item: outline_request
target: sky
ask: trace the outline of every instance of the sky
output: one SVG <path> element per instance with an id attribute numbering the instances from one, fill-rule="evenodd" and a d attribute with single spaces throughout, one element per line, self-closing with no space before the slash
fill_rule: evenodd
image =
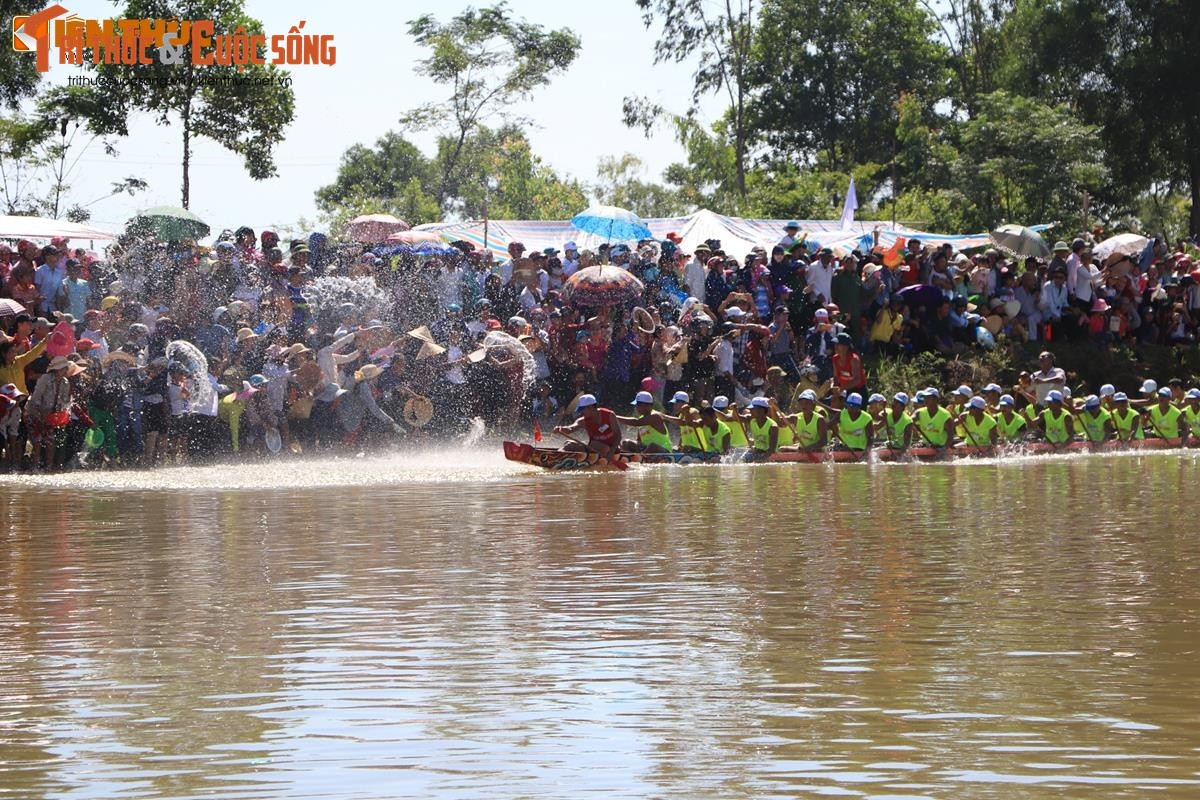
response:
<path id="1" fill-rule="evenodd" d="M 447 98 L 449 90 L 413 73 L 415 63 L 424 55 L 407 34 L 407 22 L 427 12 L 444 21 L 473 4 L 465 2 L 354 2 L 350 19 L 341 3 L 246 0 L 246 12 L 262 21 L 266 35 L 283 34 L 304 19 L 304 32 L 334 34 L 337 51 L 336 64 L 290 66 L 297 113 L 275 155 L 279 177 L 259 182 L 247 177 L 240 157 L 201 137 L 193 142 L 190 207 L 216 230 L 248 225 L 255 229 L 293 227 L 302 219 L 317 220 L 314 190 L 333 181 L 342 152 L 355 143 L 371 144 L 386 131 L 398 128 L 398 116 L 408 108 Z M 654 66 L 652 53 L 659 26 L 646 30 L 633 0 L 592 3 L 575 0 L 509 0 L 513 14 L 549 28 L 571 27 L 583 42 L 573 66 L 535 94 L 521 112 L 537 121 L 529 133 L 534 152 L 561 174 L 592 182 L 599 158 L 631 152 L 648 164 L 655 178 L 667 164 L 683 159 L 683 151 L 665 128 L 649 138 L 621 124 L 621 99 L 630 94 L 645 95 L 674 111 L 684 112 L 690 99 L 692 63 Z M 130 120 L 130 136 L 116 141 L 119 157 L 108 157 L 98 142 L 81 154 L 68 203 L 86 203 L 106 194 L 113 182 L 133 174 L 149 182 L 148 191 L 103 199 L 91 206 L 92 224 L 114 231 L 141 208 L 180 203 L 182 133 L 178 125 L 160 126 L 149 114 L 140 114 Z M 98 0 L 59 0 L 70 12 L 84 18 L 116 17 L 119 6 Z M 44 81 L 64 85 L 80 68 L 52 63 Z M 432 152 L 432 135 L 411 135 L 411 139 L 428 154 Z M 701 108 L 712 118 L 722 110 L 714 98 Z"/>

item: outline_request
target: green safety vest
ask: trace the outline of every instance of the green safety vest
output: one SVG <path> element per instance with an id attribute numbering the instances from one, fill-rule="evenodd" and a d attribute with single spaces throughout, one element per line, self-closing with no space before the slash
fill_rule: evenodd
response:
<path id="1" fill-rule="evenodd" d="M 1066 420 L 1070 413 L 1064 408 L 1056 419 L 1052 409 L 1046 408 L 1041 415 L 1043 421 L 1046 441 L 1053 444 L 1064 444 L 1070 439 L 1067 429 Z"/>
<path id="2" fill-rule="evenodd" d="M 731 417 L 728 423 L 730 434 L 730 445 L 734 448 L 748 448 L 749 444 L 744 425 L 742 421 L 735 417 Z"/>
<path id="3" fill-rule="evenodd" d="M 1149 416 L 1158 436 L 1168 439 L 1178 438 L 1180 434 L 1180 420 L 1183 413 L 1177 406 L 1168 406 L 1168 410 L 1164 413 L 1157 404 L 1149 407 Z"/>
<path id="4" fill-rule="evenodd" d="M 945 447 L 949 443 L 948 435 L 944 429 L 946 422 L 952 419 L 950 412 L 943 407 L 938 407 L 937 411 L 931 414 L 926 406 L 917 410 L 914 421 L 917 426 L 923 433 L 928 442 L 936 447 Z"/>
<path id="5" fill-rule="evenodd" d="M 705 452 L 714 453 L 720 453 L 724 452 L 726 442 L 730 440 L 731 434 L 731 430 L 729 426 L 721 420 L 717 420 L 715 430 L 707 428 L 702 429 L 703 438 L 705 442 Z"/>
<path id="6" fill-rule="evenodd" d="M 1000 429 L 1001 434 L 1006 441 L 1016 441 L 1027 425 L 1027 418 L 1021 414 L 1013 413 L 1011 419 L 1006 419 L 1002 413 L 994 417 Z"/>
<path id="7" fill-rule="evenodd" d="M 698 428 L 684 424 L 680 426 L 680 448 L 690 448 L 696 450 L 705 450 L 705 444 Z"/>
<path id="8" fill-rule="evenodd" d="M 799 444 L 806 448 L 815 445 L 819 440 L 819 424 L 821 420 L 821 416 L 814 411 L 810 419 L 805 420 L 803 412 L 798 414 L 795 426 Z"/>
<path id="9" fill-rule="evenodd" d="M 991 445 L 991 433 L 997 426 L 996 419 L 985 411 L 981 419 L 978 423 L 970 413 L 966 414 L 963 419 L 963 426 L 967 435 L 964 437 L 967 444 L 979 447 L 986 447 Z"/>
<path id="10" fill-rule="evenodd" d="M 1089 442 L 1096 443 L 1103 442 L 1106 438 L 1106 423 L 1110 422 L 1112 416 L 1107 410 L 1100 408 L 1094 415 L 1085 410 L 1079 416 L 1086 437 Z"/>
<path id="11" fill-rule="evenodd" d="M 1123 441 L 1139 440 L 1145 438 L 1142 429 L 1140 415 L 1134 409 L 1126 408 L 1124 412 L 1116 408 L 1110 414 L 1118 440 Z"/>
<path id="12" fill-rule="evenodd" d="M 670 437 L 668 433 L 659 431 L 651 426 L 644 426 L 639 429 L 638 436 L 638 440 L 643 446 L 654 445 L 660 446 L 669 452 L 673 450 L 673 445 Z"/>
<path id="13" fill-rule="evenodd" d="M 872 421 L 870 415 L 865 412 L 860 411 L 857 418 L 852 418 L 848 409 L 844 409 L 839 413 L 838 430 L 839 439 L 848 447 L 857 450 L 865 450 L 868 445 L 868 429 Z"/>
<path id="14" fill-rule="evenodd" d="M 888 437 L 888 443 L 894 448 L 903 448 L 905 439 L 905 433 L 909 426 L 913 424 L 913 418 L 905 411 L 900 413 L 898 417 L 893 416 L 893 410 L 889 409 L 884 412 L 884 423 Z"/>
<path id="15" fill-rule="evenodd" d="M 768 416 L 761 425 L 752 418 L 749 422 L 750 434 L 753 439 L 753 449 L 764 452 L 770 450 L 770 429 L 778 427 L 777 423 Z"/>
<path id="16" fill-rule="evenodd" d="M 778 430 L 777 441 L 777 445 L 780 447 L 794 444 L 795 436 L 789 426 L 785 423 L 777 423 Z"/>
<path id="17" fill-rule="evenodd" d="M 1187 424 L 1193 436 L 1200 438 L 1200 411 L 1194 410 L 1191 406 L 1187 406 L 1182 411 Z"/>

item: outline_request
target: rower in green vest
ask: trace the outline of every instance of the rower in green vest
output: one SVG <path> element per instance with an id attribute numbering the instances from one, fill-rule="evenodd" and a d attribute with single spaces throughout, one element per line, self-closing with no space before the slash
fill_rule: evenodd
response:
<path id="1" fill-rule="evenodd" d="M 1057 390 L 1053 390 L 1046 395 L 1048 406 L 1040 415 L 1039 419 L 1045 440 L 1050 444 L 1060 446 L 1067 444 L 1074 437 L 1074 424 L 1071 414 L 1064 406 L 1064 394 Z"/>
<path id="2" fill-rule="evenodd" d="M 881 420 L 886 437 L 887 447 L 892 450 L 905 451 L 911 444 L 914 432 L 912 416 L 908 412 L 909 396 L 902 391 L 893 396 L 891 407 L 882 413 Z"/>
<path id="3" fill-rule="evenodd" d="M 1141 416 L 1136 410 L 1130 408 L 1127 394 L 1123 392 L 1117 392 L 1112 396 L 1113 408 L 1111 412 L 1111 419 L 1117 440 L 1124 442 L 1144 439 Z"/>
<path id="4" fill-rule="evenodd" d="M 1028 426 L 1028 418 L 1014 411 L 1015 401 L 1012 395 L 1003 394 L 998 401 L 999 414 L 995 417 L 1001 436 L 1006 443 L 1016 443 L 1023 440 Z"/>
<path id="5" fill-rule="evenodd" d="M 1112 436 L 1113 426 L 1110 412 L 1103 408 L 1101 399 L 1095 395 L 1090 395 L 1085 400 L 1083 410 L 1078 416 L 1085 438 L 1089 443 L 1096 444 L 1107 441 Z"/>
<path id="6" fill-rule="evenodd" d="M 924 406 L 917 410 L 914 416 L 914 422 L 919 432 L 927 444 L 936 448 L 944 448 L 953 443 L 953 426 L 954 420 L 950 412 L 939 404 L 940 394 L 936 388 L 930 387 L 921 392 Z"/>
<path id="7" fill-rule="evenodd" d="M 754 397 L 750 405 L 750 415 L 747 422 L 752 441 L 753 451 L 760 456 L 770 455 L 776 452 L 778 447 L 778 424 L 768 416 L 770 405 L 766 397 Z"/>
<path id="8" fill-rule="evenodd" d="M 804 390 L 798 397 L 799 412 L 794 416 L 796 432 L 798 436 L 797 449 L 806 452 L 817 452 L 823 450 L 828 443 L 829 435 L 829 427 L 827 418 L 817 404 L 817 394 L 812 390 Z"/>
<path id="9" fill-rule="evenodd" d="M 653 395 L 647 391 L 640 391 L 632 403 L 638 415 L 630 417 L 617 416 L 617 420 L 623 424 L 638 428 L 638 441 L 627 440 L 621 443 L 621 449 L 628 452 L 667 453 L 674 449 L 666 424 L 667 416 L 653 408 L 654 400 Z"/>
<path id="10" fill-rule="evenodd" d="M 700 433 L 705 445 L 705 452 L 726 454 L 730 451 L 731 427 L 717 417 L 715 409 L 706 405 L 700 409 Z"/>
<path id="11" fill-rule="evenodd" d="M 840 442 L 838 449 L 847 449 L 865 455 L 869 449 L 873 440 L 873 419 L 863 408 L 863 397 L 855 391 L 846 397 L 846 407 L 841 410 L 836 418 L 835 432 Z"/>
<path id="12" fill-rule="evenodd" d="M 1187 424 L 1188 434 L 1192 444 L 1200 444 L 1200 389 L 1193 388 L 1188 390 L 1185 395 L 1185 405 L 1183 409 L 1184 418 Z M 1190 444 L 1186 440 L 1183 445 Z"/>
<path id="13" fill-rule="evenodd" d="M 705 451 L 705 445 L 697 428 L 682 423 L 683 420 L 695 421 L 692 410 L 689 405 L 690 397 L 686 392 L 677 391 L 672 398 L 672 404 L 674 412 L 674 418 L 668 417 L 669 420 L 679 425 L 680 431 L 679 449 L 683 452 L 697 453 Z"/>
<path id="14" fill-rule="evenodd" d="M 749 448 L 750 444 L 743 421 L 735 403 L 731 403 L 725 395 L 714 397 L 712 405 L 720 419 L 728 424 L 730 431 L 730 447 L 735 448 Z"/>
<path id="15" fill-rule="evenodd" d="M 769 412 L 769 416 L 777 423 L 778 429 L 778 446 L 781 448 L 794 446 L 795 438 L 795 433 L 788 418 L 779 408 L 777 402 L 774 398 L 769 398 L 770 407 Z"/>
<path id="16" fill-rule="evenodd" d="M 1145 412 L 1156 435 L 1164 439 L 1173 440 L 1180 438 L 1182 410 L 1171 403 L 1171 389 L 1164 387 L 1158 390 L 1157 404 L 1148 407 Z"/>
<path id="17" fill-rule="evenodd" d="M 956 419 L 964 432 L 964 445 L 980 448 L 992 448 L 996 443 L 998 428 L 995 418 L 986 411 L 986 400 L 981 396 L 974 396 L 966 404 L 967 410 Z"/>

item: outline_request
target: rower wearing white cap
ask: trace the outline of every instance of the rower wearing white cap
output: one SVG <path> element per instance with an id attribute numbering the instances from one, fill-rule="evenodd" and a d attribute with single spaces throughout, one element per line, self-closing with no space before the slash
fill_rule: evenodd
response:
<path id="1" fill-rule="evenodd" d="M 678 425 L 680 430 L 679 448 L 682 452 L 697 453 L 705 451 L 705 444 L 703 440 L 701 431 L 694 425 L 700 421 L 698 413 L 690 407 L 690 397 L 686 392 L 676 391 L 671 400 L 675 416 L 666 416 L 666 419 Z"/>
<path id="2" fill-rule="evenodd" d="M 1013 396 L 1009 394 L 1003 394 L 998 401 L 999 412 L 995 418 L 998 425 L 1000 434 L 1006 443 L 1016 443 L 1022 441 L 1025 437 L 1028 424 L 1028 417 L 1015 412 L 1015 401 Z"/>
<path id="3" fill-rule="evenodd" d="M 631 405 L 635 406 L 636 416 L 618 416 L 617 420 L 623 424 L 638 428 L 637 440 L 624 440 L 621 445 L 622 450 L 631 452 L 660 453 L 672 452 L 673 447 L 667 426 L 665 415 L 654 409 L 654 397 L 650 391 L 639 391 Z"/>
<path id="4" fill-rule="evenodd" d="M 738 410 L 736 403 L 732 403 L 726 395 L 719 395 L 713 399 L 712 406 L 717 417 L 728 425 L 730 430 L 730 447 L 735 448 L 749 448 L 750 444 L 746 429 L 746 424 Z"/>
<path id="5" fill-rule="evenodd" d="M 1157 403 L 1149 406 L 1145 413 L 1156 436 L 1169 440 L 1176 440 L 1180 438 L 1182 412 L 1180 408 L 1171 403 L 1172 393 L 1168 387 L 1158 389 Z"/>
<path id="6" fill-rule="evenodd" d="M 1110 413 L 1113 426 L 1117 440 L 1126 443 L 1144 438 L 1140 413 L 1130 406 L 1127 394 L 1123 392 L 1115 392 L 1112 398 L 1113 407 Z"/>
<path id="7" fill-rule="evenodd" d="M 562 449 L 566 451 L 596 453 L 602 457 L 611 459 L 616 456 L 621 439 L 621 431 L 620 424 L 614 412 L 606 408 L 599 407 L 596 397 L 591 394 L 584 394 L 577 400 L 577 408 L 580 415 L 571 425 L 557 426 L 554 431 L 569 438 L 576 431 L 582 429 L 589 435 L 587 444 L 574 439 L 567 442 Z"/>
<path id="8" fill-rule="evenodd" d="M 1200 388 L 1189 388 L 1184 397 L 1183 415 L 1187 426 L 1182 444 L 1186 446 L 1200 446 Z"/>
<path id="9" fill-rule="evenodd" d="M 1046 396 L 1047 408 L 1039 415 L 1038 420 L 1046 442 L 1057 447 L 1065 446 L 1074 437 L 1074 422 L 1070 411 L 1064 406 L 1065 397 L 1062 391 L 1052 390 Z"/>
<path id="10" fill-rule="evenodd" d="M 886 446 L 893 451 L 905 451 L 911 444 L 914 432 L 913 427 L 913 420 L 907 409 L 909 402 L 909 396 L 903 392 L 897 392 L 892 399 L 891 406 L 882 413 L 881 420 L 886 441 Z"/>
<path id="11" fill-rule="evenodd" d="M 1082 410 L 1078 415 L 1084 437 L 1090 444 L 1098 444 L 1106 441 L 1112 437 L 1113 429 L 1110 412 L 1102 406 L 1100 398 L 1095 395 L 1090 395 L 1085 399 Z"/>
<path id="12" fill-rule="evenodd" d="M 943 449 L 953 444 L 954 417 L 948 410 L 940 405 L 940 393 L 935 387 L 928 387 L 923 392 L 924 406 L 918 409 L 914 415 L 914 422 L 918 431 L 926 442 L 934 448 Z"/>
<path id="13" fill-rule="evenodd" d="M 754 453 L 759 456 L 774 454 L 778 448 L 778 424 L 769 416 L 770 404 L 768 399 L 760 396 L 752 399 L 750 405 L 749 432 L 752 438 L 752 445 Z"/>
<path id="14" fill-rule="evenodd" d="M 863 399 L 860 393 L 852 392 L 846 398 L 846 405 L 834 418 L 834 427 L 838 440 L 835 449 L 846 450 L 857 453 L 860 459 L 868 453 L 873 441 L 874 429 L 872 417 L 863 409 Z"/>
<path id="15" fill-rule="evenodd" d="M 817 408 L 818 397 L 812 389 L 806 389 L 797 397 L 798 413 L 789 418 L 795 431 L 795 446 L 790 449 L 802 452 L 816 452 L 824 449 L 829 437 L 829 426 L 825 417 Z"/>
<path id="16" fill-rule="evenodd" d="M 967 401 L 966 409 L 959 417 L 957 421 L 964 431 L 964 443 L 969 446 L 980 448 L 991 448 L 996 444 L 998 428 L 995 418 L 987 412 L 987 404 L 982 396 L 976 396 Z"/>
<path id="17" fill-rule="evenodd" d="M 1099 396 L 1104 409 L 1111 412 L 1114 406 L 1113 397 L 1117 391 L 1113 384 L 1104 384 L 1099 391 Z"/>

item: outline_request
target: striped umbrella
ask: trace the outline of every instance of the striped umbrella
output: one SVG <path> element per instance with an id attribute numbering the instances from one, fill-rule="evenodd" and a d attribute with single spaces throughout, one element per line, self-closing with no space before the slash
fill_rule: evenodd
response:
<path id="1" fill-rule="evenodd" d="M 563 285 L 563 296 L 570 302 L 582 307 L 594 308 L 609 305 L 618 305 L 639 300 L 644 290 L 644 285 L 638 278 L 628 271 L 612 265 L 598 265 L 581 269 L 572 274 Z"/>

